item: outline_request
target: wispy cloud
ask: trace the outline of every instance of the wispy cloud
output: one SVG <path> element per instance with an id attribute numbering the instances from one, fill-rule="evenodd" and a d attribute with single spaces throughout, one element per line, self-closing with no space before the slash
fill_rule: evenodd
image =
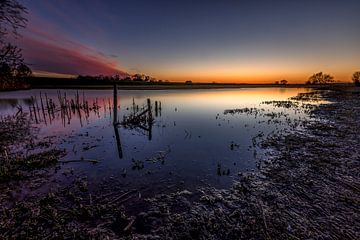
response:
<path id="1" fill-rule="evenodd" d="M 30 24 L 21 38 L 17 40 L 19 45 L 23 49 L 23 53 L 26 61 L 31 66 L 34 71 L 41 71 L 73 75 L 80 74 L 98 75 L 99 74 L 110 75 L 114 74 L 127 75 L 124 71 L 120 70 L 120 64 L 115 55 L 107 54 L 100 51 L 85 44 L 72 40 L 54 26 L 32 15 L 30 19 Z"/>

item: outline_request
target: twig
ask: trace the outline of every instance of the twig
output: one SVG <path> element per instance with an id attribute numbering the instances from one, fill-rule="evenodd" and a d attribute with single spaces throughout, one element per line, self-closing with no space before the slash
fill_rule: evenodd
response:
<path id="1" fill-rule="evenodd" d="M 135 218 L 133 217 L 130 221 L 128 225 L 123 229 L 124 232 L 128 231 L 134 223 L 135 222 Z"/>
<path id="2" fill-rule="evenodd" d="M 59 163 L 66 163 L 81 162 L 90 162 L 95 164 L 100 162 L 100 161 L 93 159 L 81 159 L 79 160 L 71 160 L 59 161 Z"/>

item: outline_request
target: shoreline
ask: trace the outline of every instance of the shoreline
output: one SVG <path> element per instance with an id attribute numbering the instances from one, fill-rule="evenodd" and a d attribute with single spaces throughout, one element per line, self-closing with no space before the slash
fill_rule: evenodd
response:
<path id="1" fill-rule="evenodd" d="M 358 207 L 360 199 L 360 181 L 358 173 L 360 169 L 360 153 L 358 145 L 360 138 L 357 131 L 360 127 L 360 116 L 355 110 L 360 105 L 359 92 L 350 89 L 327 91 L 300 94 L 294 100 L 305 103 L 309 100 L 327 100 L 332 104 L 320 105 L 308 111 L 316 120 L 303 123 L 305 130 L 297 130 L 282 134 L 276 134 L 260 142 L 262 148 L 269 151 L 267 157 L 260 162 L 259 171 L 241 173 L 230 189 L 225 190 L 210 188 L 199 189 L 200 196 L 193 200 L 195 194 L 185 190 L 168 194 L 160 194 L 142 201 L 145 207 L 142 212 L 131 216 L 125 207 L 132 204 L 127 200 L 138 197 L 130 190 L 114 190 L 108 185 L 98 196 L 87 191 L 87 181 L 73 176 L 73 184 L 62 189 L 16 203 L 12 208 L 5 208 L 1 217 L 4 221 L 0 226 L 0 236 L 12 238 L 22 236 L 21 231 L 36 237 L 54 236 L 53 234 L 63 234 L 63 236 L 76 236 L 80 239 L 92 238 L 163 239 L 281 239 L 302 239 L 306 238 L 329 239 L 359 239 L 360 211 Z M 22 225 L 11 225 L 11 219 L 20 218 Z"/>
<path id="2" fill-rule="evenodd" d="M 307 88 L 312 89 L 335 88 L 344 88 L 353 87 L 353 84 L 343 83 L 327 85 L 318 85 L 296 84 L 278 85 L 280 84 L 218 84 L 196 83 L 190 84 L 168 83 L 162 84 L 138 84 L 140 85 L 132 84 L 116 84 L 119 91 L 120 90 L 181 90 L 204 89 L 230 89 L 253 88 Z M 50 85 L 42 84 L 40 85 L 33 85 L 32 87 L 20 89 L 14 89 L 0 90 L 0 92 L 6 92 L 26 90 L 39 89 L 88 89 L 92 90 L 113 89 L 115 84 L 93 85 L 72 84 Z"/>

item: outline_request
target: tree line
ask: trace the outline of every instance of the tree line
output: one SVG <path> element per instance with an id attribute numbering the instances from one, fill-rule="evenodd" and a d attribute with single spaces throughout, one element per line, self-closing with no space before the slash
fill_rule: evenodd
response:
<path id="1" fill-rule="evenodd" d="M 321 85 L 335 83 L 334 77 L 332 75 L 321 72 L 318 72 L 309 77 L 305 84 L 310 85 Z M 353 83 L 357 86 L 360 86 L 360 71 L 357 71 L 353 73 L 352 78 Z M 285 80 L 280 80 L 282 81 L 276 81 L 275 84 L 283 85 L 287 85 L 289 81 Z"/>
<path id="2" fill-rule="evenodd" d="M 139 73 L 131 75 L 129 74 L 124 75 L 126 76 L 114 75 L 107 76 L 105 75 L 92 76 L 86 75 L 78 75 L 76 79 L 80 81 L 97 81 L 105 83 L 128 82 L 135 82 L 154 83 L 158 83 L 167 82 L 169 81 L 158 80 L 155 78 L 148 75 L 142 74 L 137 74 Z"/>

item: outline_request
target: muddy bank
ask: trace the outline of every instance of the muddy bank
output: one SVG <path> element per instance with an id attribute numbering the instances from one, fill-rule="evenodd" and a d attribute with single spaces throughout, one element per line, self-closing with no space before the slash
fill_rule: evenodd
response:
<path id="1" fill-rule="evenodd" d="M 5 211 L 0 214 L 1 219 L 9 221 L 4 215 L 6 210 L 10 209 L 19 202 L 27 200 L 27 195 L 37 195 L 40 197 L 38 190 L 48 183 L 50 179 L 58 167 L 58 159 L 65 153 L 60 149 L 55 148 L 52 144 L 51 139 L 37 139 L 38 129 L 32 126 L 31 122 L 26 114 L 19 109 L 18 113 L 13 115 L 0 118 L 0 208 Z"/>
<path id="2" fill-rule="evenodd" d="M 51 139 L 44 139 L 40 140 L 36 138 L 38 129 L 34 128 L 28 118 L 27 114 L 22 113 L 22 109 L 19 109 L 19 111 L 16 115 L 3 117 L 0 121 L 0 181 L 3 185 L 12 181 L 33 177 L 36 171 L 46 168 L 57 163 L 57 159 L 63 154 L 63 151 L 53 148 L 52 145 Z"/>
<path id="3" fill-rule="evenodd" d="M 357 112 L 360 101 L 358 93 L 336 91 L 302 94 L 293 100 L 304 104 L 292 104 L 288 102 L 268 102 L 274 106 L 297 107 L 306 107 L 315 120 L 300 123 L 305 127 L 275 135 L 257 142 L 267 151 L 267 155 L 259 164 L 259 172 L 241 173 L 230 190 L 220 190 L 212 188 L 203 188 L 196 192 L 190 192 L 185 189 L 171 194 L 158 195 L 150 199 L 143 200 L 135 189 L 121 189 L 116 186 L 116 182 L 104 182 L 97 192 L 90 191 L 87 180 L 69 172 L 70 185 L 54 188 L 41 195 L 28 197 L 9 206 L 5 204 L 8 199 L 2 193 L 0 217 L 0 237 L 4 239 L 26 238 L 27 239 L 53 238 L 68 239 L 249 239 L 359 239 L 360 225 L 359 202 L 360 198 L 359 179 L 359 154 L 358 145 L 360 136 L 356 133 L 360 127 L 360 117 Z M 327 100 L 333 103 L 309 108 L 308 101 Z M 128 210 L 137 206 L 142 209 L 140 213 Z M 0 186 L 9 188 L 9 183 L 2 182 Z M 13 191 L 8 189 L 10 195 Z"/>

